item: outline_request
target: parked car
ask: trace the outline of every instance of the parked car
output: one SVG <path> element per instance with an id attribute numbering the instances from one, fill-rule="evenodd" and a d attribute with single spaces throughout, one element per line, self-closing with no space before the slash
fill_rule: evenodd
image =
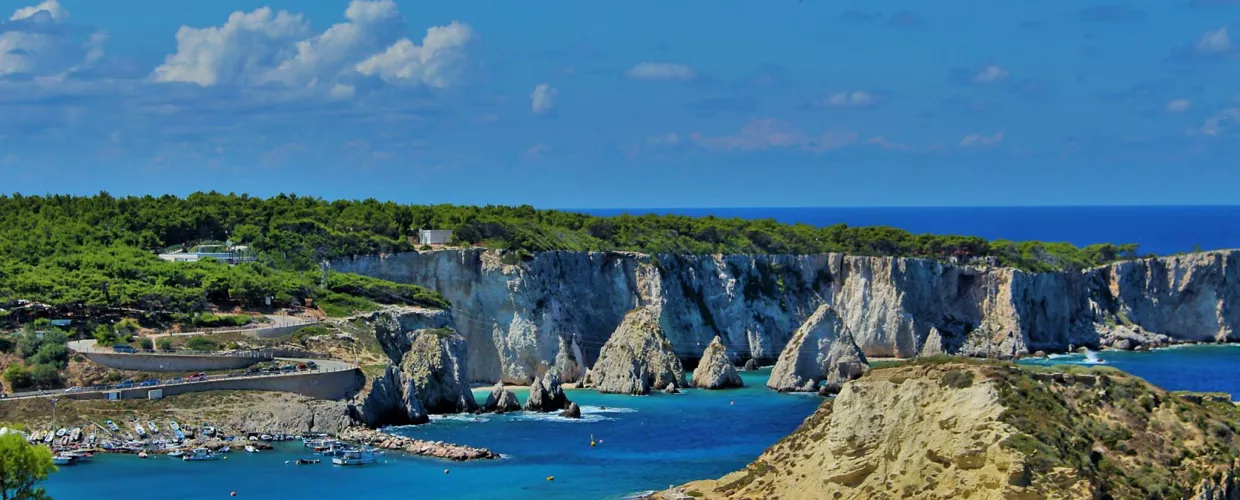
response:
<path id="1" fill-rule="evenodd" d="M 292 365 L 283 366 L 280 370 L 285 373 L 295 371 L 296 367 Z"/>
<path id="2" fill-rule="evenodd" d="M 138 387 L 146 387 L 155 386 L 159 385 L 160 381 L 158 380 L 147 380 L 138 385 L 140 386 Z"/>
<path id="3" fill-rule="evenodd" d="M 137 351 L 136 349 L 130 346 L 122 344 L 118 344 L 113 346 L 114 352 L 123 353 L 136 353 Z"/>
<path id="4" fill-rule="evenodd" d="M 262 369 L 258 367 L 253 367 L 253 366 L 249 368 L 243 373 L 246 375 L 250 375 L 257 374 L 262 372 Z"/>
<path id="5" fill-rule="evenodd" d="M 115 387 L 118 389 L 126 389 L 131 388 L 134 386 L 134 382 L 130 381 L 124 381 L 126 382 L 122 382 Z"/>
<path id="6" fill-rule="evenodd" d="M 77 386 L 73 387 L 69 387 L 65 392 L 68 393 L 75 393 L 80 392 L 84 390 L 83 387 Z"/>
<path id="7" fill-rule="evenodd" d="M 301 363 L 297 365 L 297 370 L 302 371 L 307 370 L 308 368 L 307 364 L 303 363 Z"/>
<path id="8" fill-rule="evenodd" d="M 191 382 L 196 382 L 208 380 L 208 376 L 205 374 L 200 372 L 196 372 L 187 377 L 186 376 L 186 381 Z"/>
<path id="9" fill-rule="evenodd" d="M 306 364 L 307 367 L 312 370 L 317 370 L 318 368 L 317 364 L 316 363 L 312 361 L 308 361 Z"/>

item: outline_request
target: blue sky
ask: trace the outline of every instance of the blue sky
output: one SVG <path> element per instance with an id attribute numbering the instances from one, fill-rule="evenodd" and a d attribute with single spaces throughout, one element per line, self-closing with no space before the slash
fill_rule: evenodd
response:
<path id="1" fill-rule="evenodd" d="M 1240 31 L 1240 0 L 977 2 L 718 1 L 510 2 L 163 0 L 0 0 L 0 79 L 0 192 L 154 194 L 214 189 L 265 195 L 294 192 L 332 198 L 375 198 L 417 203 L 528 204 L 545 207 L 907 206 L 1162 204 L 1233 204 L 1240 179 Z"/>

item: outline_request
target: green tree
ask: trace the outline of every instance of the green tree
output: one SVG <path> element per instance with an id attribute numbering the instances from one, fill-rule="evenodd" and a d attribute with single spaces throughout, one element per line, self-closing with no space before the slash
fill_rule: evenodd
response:
<path id="1" fill-rule="evenodd" d="M 107 325 L 100 325 L 94 329 L 93 335 L 99 346 L 105 347 L 115 345 L 119 339 L 119 338 L 113 328 Z"/>
<path id="2" fill-rule="evenodd" d="M 37 386 L 46 387 L 59 385 L 60 381 L 59 371 L 56 365 L 50 363 L 36 364 L 30 372 L 30 375 L 33 381 Z"/>
<path id="3" fill-rule="evenodd" d="M 30 371 L 24 366 L 19 364 L 13 363 L 3 373 L 3 377 L 10 389 L 15 390 L 29 387 L 32 383 L 32 379 Z"/>
<path id="4" fill-rule="evenodd" d="M 199 351 L 213 351 L 217 349 L 217 344 L 209 339 L 202 337 L 191 337 L 185 344 L 187 349 Z"/>
<path id="5" fill-rule="evenodd" d="M 158 346 L 159 350 L 166 351 L 170 351 L 173 350 L 172 339 L 168 337 L 160 337 L 156 342 L 157 347 Z"/>
<path id="6" fill-rule="evenodd" d="M 35 485 L 44 480 L 58 468 L 53 464 L 51 450 L 45 446 L 29 444 L 21 435 L 15 432 L 0 435 L 0 491 L 4 500 L 36 500 L 51 499 L 42 488 Z"/>
<path id="7" fill-rule="evenodd" d="M 141 337 L 138 341 L 140 348 L 144 350 L 151 350 L 155 347 L 151 339 L 146 337 Z"/>

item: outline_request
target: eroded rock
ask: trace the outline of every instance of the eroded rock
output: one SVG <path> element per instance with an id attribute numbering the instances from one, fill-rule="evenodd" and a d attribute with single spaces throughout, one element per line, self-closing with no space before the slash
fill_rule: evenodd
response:
<path id="1" fill-rule="evenodd" d="M 727 354 L 726 349 L 720 338 L 716 336 L 707 347 L 704 352 L 698 366 L 694 371 L 692 377 L 692 383 L 694 387 L 706 389 L 717 389 L 743 387 L 744 383 Z"/>

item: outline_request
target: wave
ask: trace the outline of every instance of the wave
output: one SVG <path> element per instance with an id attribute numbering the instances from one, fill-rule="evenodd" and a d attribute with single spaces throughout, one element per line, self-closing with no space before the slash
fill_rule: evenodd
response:
<path id="1" fill-rule="evenodd" d="M 579 405 L 583 415 L 591 413 L 634 413 L 638 411 L 637 409 L 623 407 L 609 406 Z"/>
<path id="2" fill-rule="evenodd" d="M 453 422 L 468 422 L 473 423 L 486 422 L 492 415 L 481 415 L 466 413 L 460 413 L 457 414 L 430 415 L 429 418 L 432 423 L 444 421 Z"/>

